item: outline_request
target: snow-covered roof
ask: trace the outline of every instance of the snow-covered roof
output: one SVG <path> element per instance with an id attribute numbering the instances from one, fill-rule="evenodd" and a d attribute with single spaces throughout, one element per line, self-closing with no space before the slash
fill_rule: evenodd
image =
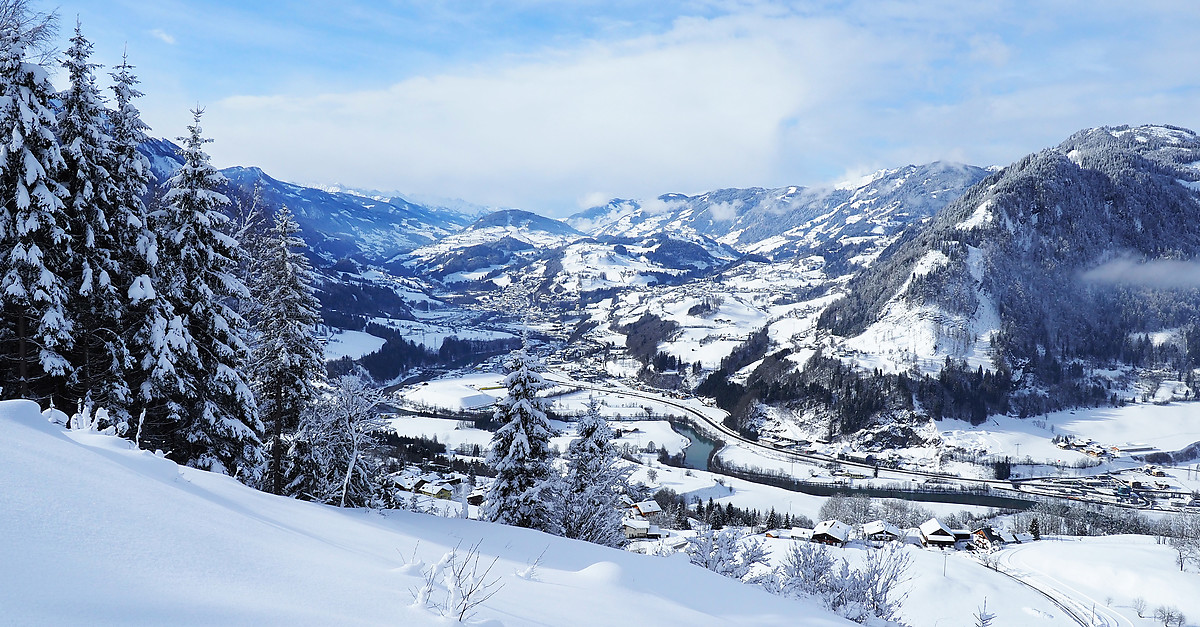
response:
<path id="1" fill-rule="evenodd" d="M 658 513 L 662 511 L 661 508 L 657 502 L 653 500 L 645 500 L 634 505 L 643 516 L 654 513 Z"/>
<path id="2" fill-rule="evenodd" d="M 869 536 L 884 533 L 898 538 L 903 534 L 897 526 L 882 520 L 877 520 L 863 524 L 863 533 Z"/>
<path id="3" fill-rule="evenodd" d="M 625 519 L 622 523 L 624 527 L 632 529 L 638 529 L 648 531 L 651 526 L 650 522 L 642 519 Z"/>
<path id="4" fill-rule="evenodd" d="M 790 530 L 790 537 L 794 540 L 811 540 L 814 530 L 806 528 L 794 527 Z"/>
<path id="5" fill-rule="evenodd" d="M 431 482 L 422 486 L 419 490 L 422 493 L 430 495 L 436 495 L 444 490 L 449 491 L 449 487 L 441 483 Z"/>
<path id="6" fill-rule="evenodd" d="M 1008 543 L 1014 543 L 1018 542 L 1017 538 L 1013 533 L 1009 532 L 1000 532 L 999 536 L 1002 541 Z"/>
<path id="7" fill-rule="evenodd" d="M 849 538 L 850 526 L 837 520 L 827 520 L 817 524 L 813 531 L 813 536 L 824 535 L 834 538 L 844 543 Z"/>
<path id="8" fill-rule="evenodd" d="M 1034 537 L 1030 534 L 1026 533 L 1019 533 L 1015 534 L 1016 540 L 1021 543 L 1031 542 L 1034 541 Z"/>
<path id="9" fill-rule="evenodd" d="M 922 535 L 927 538 L 935 536 L 950 539 L 954 538 L 954 533 L 936 518 L 932 518 L 919 526 Z"/>

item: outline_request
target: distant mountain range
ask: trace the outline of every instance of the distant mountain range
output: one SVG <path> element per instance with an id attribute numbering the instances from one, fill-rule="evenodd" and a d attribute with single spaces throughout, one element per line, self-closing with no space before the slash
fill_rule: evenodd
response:
<path id="1" fill-rule="evenodd" d="M 352 193 L 327 191 L 278 181 L 255 167 L 231 167 L 221 171 L 229 180 L 229 188 L 225 190 L 240 198 L 250 198 L 257 186 L 267 207 L 287 205 L 295 215 L 305 240 L 316 255 L 330 263 L 346 258 L 369 264 L 381 264 L 397 255 L 437 241 L 466 227 L 472 220 L 471 216 L 454 210 L 411 203 L 401 198 L 372 198 Z M 158 139 L 143 143 L 142 152 L 150 159 L 152 171 L 160 183 L 167 181 L 182 163 L 177 146 L 168 140 Z"/>
<path id="2" fill-rule="evenodd" d="M 488 211 L 463 203 L 422 204 L 382 193 L 311 188 L 278 181 L 255 167 L 227 168 L 228 194 L 245 200 L 257 186 L 267 206 L 289 205 L 323 270 L 325 313 L 342 324 L 356 316 L 411 317 L 414 309 L 442 312 L 464 326 L 479 318 L 491 326 L 534 309 L 575 329 L 559 339 L 618 345 L 640 319 L 662 332 L 640 375 L 694 386 L 698 378 L 659 378 L 655 368 L 692 363 L 691 377 L 703 377 L 714 368 L 736 382 L 705 387 L 706 394 L 721 394 L 740 424 L 781 425 L 793 415 L 854 430 L 903 414 L 978 418 L 990 412 L 1035 413 L 1058 407 L 1120 401 L 1144 387 L 1164 399 L 1191 392 L 1200 350 L 1200 140 L 1192 131 L 1166 126 L 1091 128 L 1001 169 L 938 162 L 891 169 L 831 188 L 722 189 L 695 196 L 669 193 L 650 200 L 618 199 L 559 220 L 516 209 Z M 157 139 L 142 146 L 161 182 L 180 164 L 175 144 Z M 940 382 L 924 378 L 914 390 L 898 377 L 939 374 Z M 780 410 L 764 419 L 759 403 L 771 403 Z M 846 379 L 844 368 L 857 368 L 864 380 Z"/>

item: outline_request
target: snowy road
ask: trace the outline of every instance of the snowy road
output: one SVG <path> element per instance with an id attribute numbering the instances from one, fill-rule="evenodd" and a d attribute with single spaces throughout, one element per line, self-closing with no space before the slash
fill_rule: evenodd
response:
<path id="1" fill-rule="evenodd" d="M 998 572 L 1002 573 L 1040 593 L 1069 615 L 1080 625 L 1087 627 L 1133 627 L 1134 621 L 1106 605 L 1104 601 L 1096 599 L 1068 585 L 1051 575 L 1030 566 L 1024 558 L 1026 552 L 1037 549 L 1035 545 L 1018 545 L 1008 547 L 994 555 Z"/>

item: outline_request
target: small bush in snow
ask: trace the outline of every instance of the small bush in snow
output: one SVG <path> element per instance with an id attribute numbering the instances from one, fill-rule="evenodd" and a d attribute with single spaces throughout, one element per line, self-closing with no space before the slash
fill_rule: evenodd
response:
<path id="1" fill-rule="evenodd" d="M 503 587 L 498 578 L 487 579 L 497 560 L 498 556 L 480 573 L 478 543 L 464 555 L 459 555 L 459 546 L 448 552 L 437 563 L 423 571 L 423 583 L 419 588 L 412 590 L 414 605 L 432 610 L 445 617 L 449 617 L 460 622 L 468 620 L 474 615 L 474 609 L 495 595 Z"/>

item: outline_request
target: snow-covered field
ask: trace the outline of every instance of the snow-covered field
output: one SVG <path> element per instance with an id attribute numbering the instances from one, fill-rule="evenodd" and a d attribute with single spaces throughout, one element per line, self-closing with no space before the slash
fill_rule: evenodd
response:
<path id="1" fill-rule="evenodd" d="M 0 621 L 15 624 L 454 624 L 415 603 L 411 591 L 421 583 L 419 571 L 453 548 L 479 545 L 484 565 L 498 559 L 492 573 L 503 587 L 480 607 L 474 625 L 612 625 L 633 615 L 652 625 L 848 625 L 808 602 L 783 599 L 692 566 L 682 557 L 643 556 L 498 525 L 398 511 L 343 510 L 255 492 L 227 477 L 177 466 L 114 437 L 68 430 L 47 421 L 32 401 L 0 402 L 0 538 Z M 1142 597 L 1150 608 L 1173 605 L 1189 616 L 1200 616 L 1200 575 L 1177 570 L 1172 549 L 1142 535 L 1094 538 L 1056 538 L 1005 549 L 995 555 L 1000 571 L 988 569 L 967 553 L 906 548 L 914 563 L 901 616 L 911 626 L 969 624 L 985 598 L 997 626 L 1051 626 L 1077 624 L 1066 612 L 1031 587 L 1042 588 L 1080 614 L 1096 609 L 1097 625 L 1150 625 L 1132 610 L 1133 599 Z M 701 498 L 815 517 L 823 499 L 718 476 L 657 465 L 640 467 L 633 478 Z M 864 547 L 831 550 L 855 564 L 863 558 Z M 790 540 L 767 540 L 774 557 L 781 558 Z M 532 577 L 521 576 L 540 554 L 543 558 Z M 429 422 L 421 430 L 447 426 Z"/>
<path id="2" fill-rule="evenodd" d="M 515 338 L 513 334 L 507 332 L 476 328 L 467 328 L 446 323 L 440 324 L 430 321 L 400 320 L 388 318 L 377 317 L 370 320 L 374 323 L 402 332 L 408 340 L 432 350 L 438 350 L 446 338 L 453 337 L 462 340 L 490 340 Z"/>
<path id="3" fill-rule="evenodd" d="M 1132 444 L 1145 445 L 1163 451 L 1176 451 L 1200 441 L 1200 402 L 1174 402 L 1166 405 L 1140 403 L 1117 408 L 1108 407 L 1067 410 L 1027 419 L 993 416 L 977 427 L 961 421 L 945 420 L 938 423 L 946 442 L 968 448 L 982 448 L 993 454 L 1030 457 L 1039 462 L 1062 460 L 1067 463 L 1086 457 L 1082 452 L 1058 449 L 1051 441 L 1055 435 L 1074 436 L 1084 439 L 1092 439 L 1106 447 L 1122 447 Z"/>
<path id="4" fill-rule="evenodd" d="M 345 357 L 356 359 L 378 350 L 383 346 L 386 340 L 360 331 L 334 329 L 334 333 L 329 337 L 324 347 L 324 356 L 326 360 L 333 360 Z"/>
<path id="5" fill-rule="evenodd" d="M 446 625 L 455 623 L 415 605 L 410 590 L 421 584 L 420 566 L 436 563 L 450 548 L 480 545 L 481 569 L 497 558 L 491 573 L 504 585 L 480 608 L 475 625 L 620 625 L 635 617 L 644 625 L 846 625 L 809 602 L 781 598 L 689 565 L 685 559 L 643 556 L 511 527 L 410 513 L 343 510 L 260 493 L 226 477 L 186 468 L 130 447 L 128 441 L 86 432 L 67 432 L 45 420 L 31 401 L 0 402 L 0 538 L 0 622 L 22 625 L 105 624 L 162 625 Z M 541 562 L 530 579 L 517 575 L 541 556 Z"/>
<path id="6" fill-rule="evenodd" d="M 416 406 L 457 411 L 487 407 L 504 396 L 503 376 L 498 374 L 475 374 L 455 378 L 441 379 L 420 383 L 401 390 L 397 393 L 397 397 L 405 402 Z"/>

